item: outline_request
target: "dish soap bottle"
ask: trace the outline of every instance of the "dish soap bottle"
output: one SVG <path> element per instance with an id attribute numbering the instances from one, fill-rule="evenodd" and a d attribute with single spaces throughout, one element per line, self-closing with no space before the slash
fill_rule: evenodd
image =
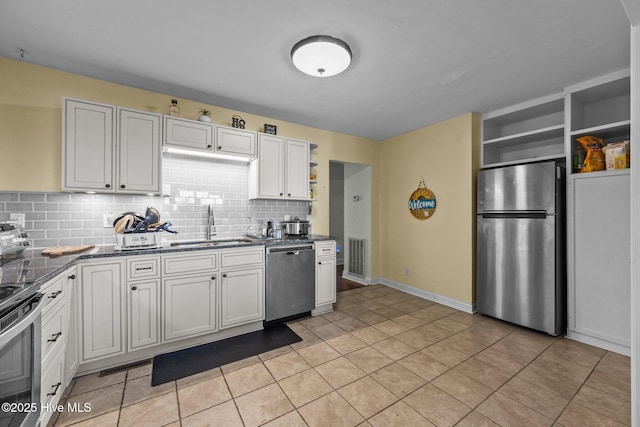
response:
<path id="1" fill-rule="evenodd" d="M 171 116 L 175 117 L 179 117 L 180 115 L 180 110 L 177 104 L 177 100 L 176 99 L 172 99 L 171 101 L 171 105 L 169 109 L 170 115 Z"/>

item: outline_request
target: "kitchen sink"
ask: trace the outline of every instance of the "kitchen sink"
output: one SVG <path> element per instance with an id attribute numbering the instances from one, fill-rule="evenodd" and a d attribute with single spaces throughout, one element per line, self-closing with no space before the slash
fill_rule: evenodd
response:
<path id="1" fill-rule="evenodd" d="M 250 244 L 254 242 L 250 239 L 246 238 L 231 238 L 229 239 L 201 240 L 185 241 L 174 242 L 169 245 L 173 247 L 178 246 L 198 246 L 205 247 L 227 245 L 239 245 Z"/>

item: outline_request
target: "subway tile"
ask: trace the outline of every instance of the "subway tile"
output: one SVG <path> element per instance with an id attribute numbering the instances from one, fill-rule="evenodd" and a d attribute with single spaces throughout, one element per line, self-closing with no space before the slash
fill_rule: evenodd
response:
<path id="1" fill-rule="evenodd" d="M 13 212 L 28 212 L 33 211 L 33 203 L 29 202 L 5 202 L 5 207 L 6 211 Z"/>
<path id="2" fill-rule="evenodd" d="M 20 202 L 44 202 L 45 200 L 45 194 L 43 193 L 28 193 L 24 192 L 26 193 L 20 193 L 19 198 Z"/>
<path id="3" fill-rule="evenodd" d="M 0 201 L 4 202 L 9 201 L 18 201 L 19 199 L 19 193 L 11 192 L 0 192 Z"/>
<path id="4" fill-rule="evenodd" d="M 60 212 L 61 211 L 70 212 L 78 212 L 82 210 L 82 204 L 78 203 L 60 203 L 58 204 Z"/>
<path id="5" fill-rule="evenodd" d="M 59 222 L 57 221 L 34 221 L 33 227 L 36 229 L 47 230 L 57 230 L 59 227 Z"/>
<path id="6" fill-rule="evenodd" d="M 71 237 L 70 236 L 70 234 L 69 230 L 47 230 L 46 234 L 48 239 L 49 238 L 57 238 L 55 239 Z"/>
<path id="7" fill-rule="evenodd" d="M 47 202 L 66 203 L 70 202 L 70 194 L 62 193 L 47 193 L 45 198 Z"/>
<path id="8" fill-rule="evenodd" d="M 59 209 L 58 204 L 56 203 L 44 203 L 46 202 L 38 203 L 37 202 L 33 204 L 33 210 L 36 211 L 46 212 L 53 211 L 58 211 Z"/>
<path id="9" fill-rule="evenodd" d="M 70 218 L 70 213 L 68 212 L 52 212 L 48 211 L 47 213 L 46 211 L 46 219 L 49 220 L 69 220 Z M 33 213 L 36 214 L 38 213 Z"/>

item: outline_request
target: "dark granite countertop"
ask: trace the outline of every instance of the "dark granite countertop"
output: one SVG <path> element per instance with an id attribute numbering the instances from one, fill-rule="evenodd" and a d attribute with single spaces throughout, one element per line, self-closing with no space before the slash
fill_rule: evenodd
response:
<path id="1" fill-rule="evenodd" d="M 39 286 L 82 260 L 113 257 L 158 254 L 219 249 L 240 248 L 256 246 L 266 246 L 296 244 L 326 240 L 336 240 L 332 237 L 319 235 L 310 235 L 303 237 L 288 237 L 280 239 L 253 239 L 249 242 L 238 243 L 221 242 L 214 245 L 208 244 L 191 244 L 175 246 L 170 245 L 177 242 L 168 242 L 157 248 L 136 250 L 116 250 L 114 245 L 97 246 L 81 253 L 61 256 L 53 258 L 42 254 L 42 249 L 27 249 L 21 255 L 14 254 L 0 259 L 0 286 L 9 285 L 28 285 Z"/>

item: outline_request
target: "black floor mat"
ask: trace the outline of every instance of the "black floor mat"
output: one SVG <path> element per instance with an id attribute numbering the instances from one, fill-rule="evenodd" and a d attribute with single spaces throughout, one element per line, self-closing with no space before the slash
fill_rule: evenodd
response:
<path id="1" fill-rule="evenodd" d="M 201 372 L 291 344 L 301 341 L 303 340 L 285 324 L 277 324 L 265 328 L 265 329 L 186 349 L 156 356 L 153 360 L 152 386 L 158 385 Z"/>

